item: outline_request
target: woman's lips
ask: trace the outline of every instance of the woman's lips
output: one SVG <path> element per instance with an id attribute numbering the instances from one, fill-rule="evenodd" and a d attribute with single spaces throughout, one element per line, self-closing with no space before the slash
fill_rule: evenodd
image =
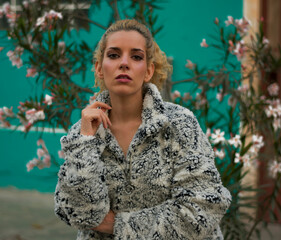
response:
<path id="1" fill-rule="evenodd" d="M 121 83 L 127 83 L 132 81 L 132 80 L 125 78 L 117 78 L 116 80 Z"/>
<path id="2" fill-rule="evenodd" d="M 131 77 L 129 75 L 125 74 L 121 74 L 116 77 L 116 81 L 120 82 L 121 83 L 127 83 L 132 81 Z"/>

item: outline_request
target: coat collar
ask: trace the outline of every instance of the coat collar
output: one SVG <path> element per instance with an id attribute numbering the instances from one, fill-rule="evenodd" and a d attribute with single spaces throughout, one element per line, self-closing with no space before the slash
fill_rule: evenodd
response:
<path id="1" fill-rule="evenodd" d="M 163 101 L 159 91 L 155 85 L 151 83 L 146 83 L 143 88 L 144 97 L 143 101 L 142 118 L 142 123 L 136 133 L 129 147 L 128 152 L 135 151 L 135 148 L 141 143 L 149 136 L 157 134 L 161 128 L 165 126 L 168 121 L 168 119 L 165 113 L 164 101 Z M 104 129 L 101 123 L 97 132 L 100 137 L 104 140 L 106 145 L 114 152 L 118 152 L 123 155 L 122 150 L 120 153 L 120 146 L 118 150 L 118 144 L 116 140 L 109 129 Z M 96 101 L 103 102 L 111 106 L 109 92 L 105 90 L 97 96 Z"/>

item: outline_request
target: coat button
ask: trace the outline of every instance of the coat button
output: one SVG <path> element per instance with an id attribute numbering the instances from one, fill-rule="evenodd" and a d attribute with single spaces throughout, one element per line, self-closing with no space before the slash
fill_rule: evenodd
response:
<path id="1" fill-rule="evenodd" d="M 134 191 L 135 187 L 129 183 L 127 183 L 125 187 L 125 192 L 128 194 L 132 193 Z"/>

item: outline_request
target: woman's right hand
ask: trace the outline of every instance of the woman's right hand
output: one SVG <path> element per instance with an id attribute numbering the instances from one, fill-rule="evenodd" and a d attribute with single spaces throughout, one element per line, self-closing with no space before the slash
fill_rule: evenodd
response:
<path id="1" fill-rule="evenodd" d="M 111 127 L 111 123 L 108 117 L 105 113 L 105 111 L 110 109 L 112 108 L 108 105 L 104 103 L 100 102 L 94 102 L 92 105 L 88 106 L 84 109 L 82 110 L 82 114 L 81 127 L 80 134 L 84 135 L 91 136 L 95 135 L 98 128 L 101 123 L 103 123 L 104 128 L 108 128 L 109 124 Z"/>

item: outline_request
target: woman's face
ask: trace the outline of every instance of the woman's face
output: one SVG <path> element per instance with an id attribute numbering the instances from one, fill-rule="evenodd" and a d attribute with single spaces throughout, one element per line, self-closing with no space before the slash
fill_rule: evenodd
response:
<path id="1" fill-rule="evenodd" d="M 154 65 L 150 64 L 148 67 L 146 52 L 146 42 L 144 37 L 139 33 L 135 31 L 121 31 L 110 34 L 108 37 L 102 63 L 96 62 L 95 68 L 99 78 L 103 79 L 106 87 L 109 90 L 110 94 L 114 94 L 122 96 L 141 93 L 143 83 L 150 80 L 154 71 Z"/>

